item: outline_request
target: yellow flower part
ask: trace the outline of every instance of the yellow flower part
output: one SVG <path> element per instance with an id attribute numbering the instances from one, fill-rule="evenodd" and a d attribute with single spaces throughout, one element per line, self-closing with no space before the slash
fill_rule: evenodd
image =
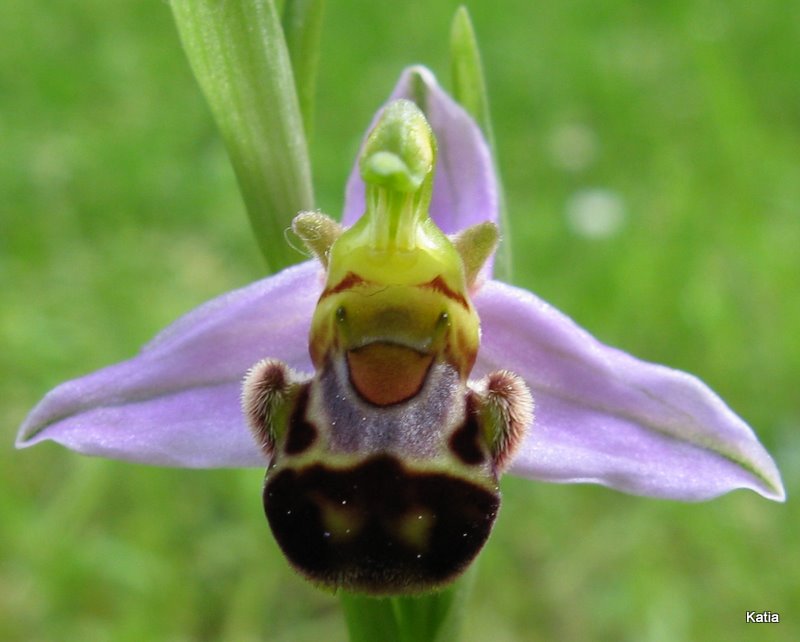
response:
<path id="1" fill-rule="evenodd" d="M 401 100 L 390 104 L 368 139 L 361 157 L 360 169 L 366 185 L 366 211 L 359 221 L 335 240 L 329 250 L 327 281 L 312 321 L 310 345 L 313 364 L 319 369 L 333 352 L 347 354 L 353 383 L 366 399 L 380 405 L 398 402 L 415 394 L 432 362 L 447 361 L 465 381 L 475 361 L 479 342 L 479 321 L 468 295 L 464 264 L 454 244 L 441 232 L 428 215 L 436 151 L 434 137 L 422 112 L 411 101 Z"/>

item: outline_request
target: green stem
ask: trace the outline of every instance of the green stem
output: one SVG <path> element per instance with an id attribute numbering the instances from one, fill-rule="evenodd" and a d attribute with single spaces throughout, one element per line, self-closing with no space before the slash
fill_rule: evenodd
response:
<path id="1" fill-rule="evenodd" d="M 473 26 L 467 8 L 462 6 L 457 9 L 452 22 L 450 44 L 451 70 L 453 93 L 456 99 L 481 127 L 490 147 L 497 181 L 498 193 L 499 220 L 501 235 L 495 259 L 495 276 L 502 281 L 511 282 L 512 272 L 512 262 L 510 242 L 510 230 L 505 196 L 499 169 L 496 144 L 492 126 L 486 85 L 481 56 Z"/>
<path id="2" fill-rule="evenodd" d="M 404 596 L 385 598 L 376 598 L 342 592 L 340 596 L 351 642 L 453 642 L 459 639 L 465 612 L 466 603 L 473 586 L 478 564 L 473 563 L 463 576 L 443 590 L 415 596 Z"/>
<path id="3" fill-rule="evenodd" d="M 314 203 L 309 156 L 290 60 L 280 21 L 272 0 L 172 0 L 172 9 L 184 48 L 194 73 L 209 104 L 228 150 L 255 234 L 269 267 L 274 271 L 301 260 L 301 255 L 284 242 L 284 234 L 296 212 L 313 209 Z"/>
<path id="4" fill-rule="evenodd" d="M 470 576 L 441 591 L 421 596 L 393 598 L 395 613 L 398 623 L 401 642 L 449 642 L 459 639 L 461 631 L 467 597 L 471 589 L 471 573 Z"/>
<path id="5" fill-rule="evenodd" d="M 312 136 L 314 103 L 316 88 L 316 80 L 325 0 L 286 0 L 282 15 L 282 21 L 297 89 L 300 109 L 302 115 L 306 137 L 309 141 Z"/>
<path id="6" fill-rule="evenodd" d="M 394 608 L 390 598 L 374 598 L 342 592 L 339 597 L 343 609 L 349 635 L 350 642 L 374 642 L 378 640 L 382 642 L 401 642 L 397 621 L 395 617 Z"/>

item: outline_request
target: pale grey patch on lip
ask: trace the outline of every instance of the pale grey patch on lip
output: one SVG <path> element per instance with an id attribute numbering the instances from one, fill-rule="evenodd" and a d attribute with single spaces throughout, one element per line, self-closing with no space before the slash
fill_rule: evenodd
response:
<path id="1" fill-rule="evenodd" d="M 437 363 L 431 366 L 425 382 L 419 393 L 409 400 L 388 406 L 375 406 L 360 399 L 350 382 L 345 358 L 338 358 L 329 362 L 313 386 L 311 404 L 314 416 L 324 416 L 330 426 L 329 448 L 331 452 L 372 454 L 377 453 L 389 453 L 423 459 L 434 458 L 440 454 L 450 432 L 465 419 L 465 395 L 457 372 L 447 363 Z"/>

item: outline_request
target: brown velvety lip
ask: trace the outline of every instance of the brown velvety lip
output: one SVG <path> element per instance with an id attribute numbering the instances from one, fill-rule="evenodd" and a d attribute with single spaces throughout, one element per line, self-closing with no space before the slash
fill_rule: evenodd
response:
<path id="1" fill-rule="evenodd" d="M 378 341 L 347 351 L 347 361 L 351 383 L 359 394 L 367 401 L 379 406 L 387 406 L 405 401 L 415 396 L 423 386 L 434 356 L 396 343 Z"/>

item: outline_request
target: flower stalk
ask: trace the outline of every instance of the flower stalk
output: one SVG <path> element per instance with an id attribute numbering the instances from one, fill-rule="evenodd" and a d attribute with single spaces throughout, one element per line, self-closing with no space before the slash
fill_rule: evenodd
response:
<path id="1" fill-rule="evenodd" d="M 478 564 L 476 563 L 460 578 L 443 590 L 418 596 L 404 596 L 388 598 L 375 598 L 341 591 L 340 598 L 351 642 L 373 642 L 377 640 L 389 642 L 450 642 L 460 639 L 467 602 L 474 586 Z"/>
<path id="2" fill-rule="evenodd" d="M 482 58 L 472 22 L 467 8 L 462 5 L 456 11 L 452 20 L 450 36 L 450 60 L 453 95 L 460 105 L 471 115 L 482 130 L 488 142 L 497 176 L 499 223 L 501 235 L 495 258 L 495 274 L 497 278 L 506 282 L 512 282 L 512 251 L 510 241 L 511 231 L 497 155 L 497 149 L 490 112 L 488 94 L 483 67 Z"/>
<path id="3" fill-rule="evenodd" d="M 317 74 L 323 18 L 326 0 L 285 0 L 281 13 L 284 32 L 295 81 L 296 89 L 306 137 L 309 142 L 312 136 Z"/>
<path id="4" fill-rule="evenodd" d="M 303 257 L 285 242 L 284 233 L 297 211 L 313 209 L 314 201 L 310 163 L 302 115 L 289 53 L 280 18 L 272 0 L 252 0 L 241 2 L 220 2 L 216 0 L 172 0 L 172 10 L 184 48 L 194 73 L 211 109 L 228 151 L 254 232 L 270 271 L 277 271 L 299 261 Z M 305 58 L 298 53 L 298 67 L 304 82 L 304 104 L 308 113 L 310 102 L 308 86 L 314 79 L 315 56 L 310 53 Z M 319 30 L 314 26 L 320 12 L 308 11 L 313 29 L 293 29 L 293 42 L 314 42 Z M 291 23 L 307 24 L 300 20 L 291 19 Z"/>

